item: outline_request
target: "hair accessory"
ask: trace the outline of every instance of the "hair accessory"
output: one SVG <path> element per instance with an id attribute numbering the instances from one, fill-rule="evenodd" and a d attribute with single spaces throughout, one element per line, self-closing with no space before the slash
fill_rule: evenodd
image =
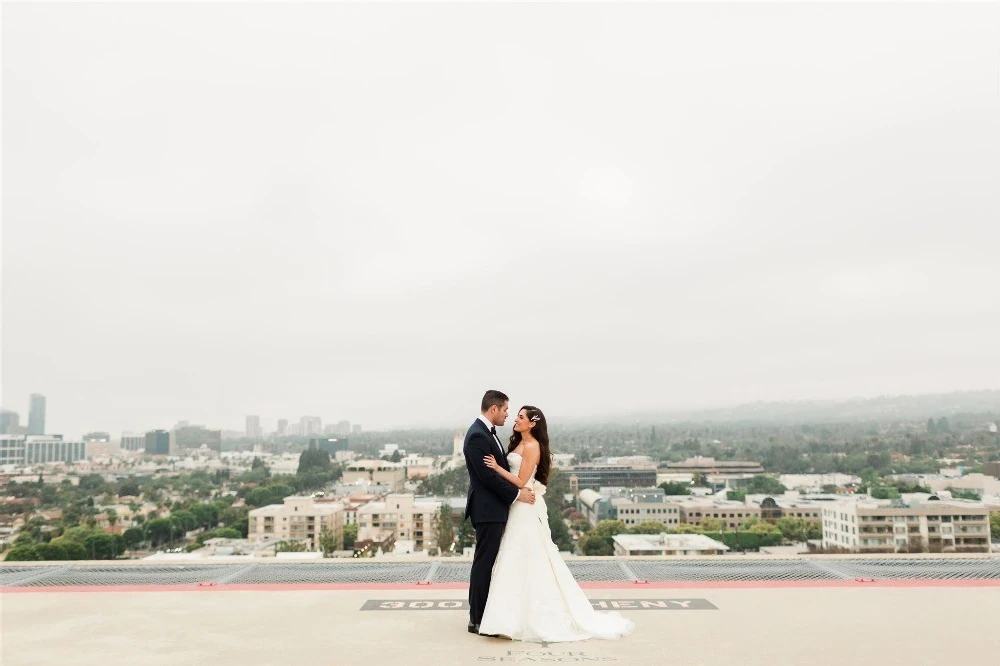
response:
<path id="1" fill-rule="evenodd" d="M 533 416 L 529 419 L 533 422 L 536 422 L 540 420 L 540 416 L 538 415 L 534 415 L 536 416 Z"/>

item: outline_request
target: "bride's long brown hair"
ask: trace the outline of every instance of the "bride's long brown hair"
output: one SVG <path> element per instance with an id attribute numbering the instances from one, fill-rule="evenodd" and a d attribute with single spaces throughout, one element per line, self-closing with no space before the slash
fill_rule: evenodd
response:
<path id="1" fill-rule="evenodd" d="M 527 418 L 535 423 L 534 427 L 530 431 L 532 436 L 539 442 L 540 450 L 540 458 L 535 473 L 535 478 L 543 485 L 547 485 L 551 466 L 551 455 L 547 430 L 547 423 L 544 415 L 540 409 L 526 404 L 520 409 L 526 412 Z M 522 434 L 516 430 L 510 437 L 508 449 L 508 453 L 512 452 L 522 441 Z"/>

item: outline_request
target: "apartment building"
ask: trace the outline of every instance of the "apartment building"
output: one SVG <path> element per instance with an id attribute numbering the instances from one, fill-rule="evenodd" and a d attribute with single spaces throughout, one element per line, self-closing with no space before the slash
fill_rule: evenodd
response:
<path id="1" fill-rule="evenodd" d="M 290 540 L 295 541 L 306 540 L 311 550 L 320 550 L 319 536 L 325 527 L 335 535 L 339 550 L 343 545 L 344 509 L 343 504 L 326 501 L 318 502 L 312 497 L 292 496 L 284 498 L 283 504 L 274 504 L 254 509 L 249 512 L 248 538 L 252 544 Z"/>
<path id="2" fill-rule="evenodd" d="M 983 503 L 966 500 L 940 500 L 937 495 L 917 494 L 904 494 L 900 500 L 861 499 L 839 502 L 822 510 L 823 548 L 839 548 L 855 552 L 990 552 L 989 509 Z"/>
<path id="3" fill-rule="evenodd" d="M 380 501 L 372 502 L 357 508 L 358 541 L 385 541 L 387 536 L 393 535 L 395 541 L 413 541 L 415 551 L 427 550 L 437 547 L 435 527 L 435 522 L 443 503 L 448 503 L 454 515 L 460 516 L 464 511 L 464 498 L 416 497 L 412 494 L 400 493 L 391 493 Z"/>

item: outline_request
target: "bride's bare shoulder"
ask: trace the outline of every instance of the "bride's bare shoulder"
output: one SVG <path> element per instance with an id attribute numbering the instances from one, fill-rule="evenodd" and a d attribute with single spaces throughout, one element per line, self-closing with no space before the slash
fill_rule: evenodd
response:
<path id="1" fill-rule="evenodd" d="M 525 453 L 531 452 L 532 453 L 540 453 L 540 446 L 538 442 L 534 440 L 530 441 L 525 441 L 523 444 Z"/>

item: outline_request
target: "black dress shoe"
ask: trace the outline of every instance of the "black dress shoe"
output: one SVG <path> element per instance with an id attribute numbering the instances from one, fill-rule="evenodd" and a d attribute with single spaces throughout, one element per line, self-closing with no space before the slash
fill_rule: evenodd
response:
<path id="1" fill-rule="evenodd" d="M 479 625 L 477 624 L 469 623 L 468 626 L 468 632 L 471 633 L 479 635 Z"/>

